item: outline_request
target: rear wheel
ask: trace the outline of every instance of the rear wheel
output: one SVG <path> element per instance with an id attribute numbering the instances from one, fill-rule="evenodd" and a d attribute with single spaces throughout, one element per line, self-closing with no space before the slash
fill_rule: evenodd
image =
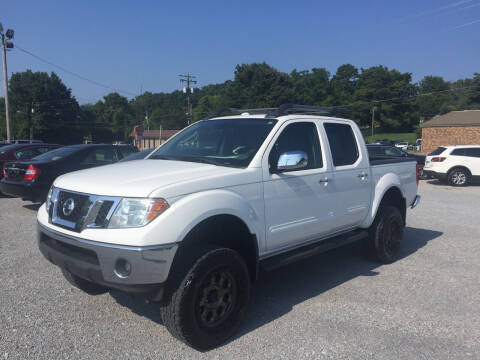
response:
<path id="1" fill-rule="evenodd" d="M 404 226 L 403 218 L 398 208 L 388 205 L 379 208 L 375 219 L 369 230 L 369 236 L 366 240 L 366 245 L 369 256 L 383 263 L 392 263 L 397 259 L 401 246 L 403 238 Z"/>
<path id="2" fill-rule="evenodd" d="M 188 345 L 198 350 L 207 350 L 215 347 L 225 342 L 238 328 L 245 314 L 250 292 L 250 277 L 246 264 L 239 254 L 233 250 L 225 248 L 217 248 L 208 251 L 193 264 L 184 278 L 177 281 L 165 295 L 164 302 L 161 308 L 162 317 L 165 325 L 171 334 Z"/>
<path id="3" fill-rule="evenodd" d="M 465 186 L 469 183 L 470 179 L 470 173 L 465 169 L 461 168 L 457 168 L 452 170 L 451 170 L 448 175 L 448 183 L 453 186 Z"/>
<path id="4" fill-rule="evenodd" d="M 66 280 L 72 285 L 86 293 L 90 295 L 97 295 L 102 294 L 108 292 L 108 288 L 91 282 L 87 280 L 81 278 L 73 274 L 67 270 L 62 268 L 62 273 Z"/>

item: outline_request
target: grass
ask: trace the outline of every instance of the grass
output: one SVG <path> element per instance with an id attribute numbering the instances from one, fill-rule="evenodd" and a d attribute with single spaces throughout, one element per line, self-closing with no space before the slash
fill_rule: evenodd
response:
<path id="1" fill-rule="evenodd" d="M 371 143 L 374 141 L 372 140 L 381 139 L 387 139 L 393 141 L 405 141 L 409 143 L 410 144 L 415 144 L 417 137 L 416 133 L 412 132 L 413 133 L 383 133 L 375 134 L 372 139 L 372 136 L 367 136 L 365 139 L 367 143 Z"/>

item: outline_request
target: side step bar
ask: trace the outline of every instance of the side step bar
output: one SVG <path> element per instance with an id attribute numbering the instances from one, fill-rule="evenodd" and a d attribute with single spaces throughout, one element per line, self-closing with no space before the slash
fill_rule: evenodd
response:
<path id="1" fill-rule="evenodd" d="M 260 265 L 265 271 L 271 271 L 278 268 L 304 259 L 330 250 L 368 237 L 368 232 L 365 230 L 356 230 L 351 232 L 330 238 L 286 252 L 261 260 Z"/>

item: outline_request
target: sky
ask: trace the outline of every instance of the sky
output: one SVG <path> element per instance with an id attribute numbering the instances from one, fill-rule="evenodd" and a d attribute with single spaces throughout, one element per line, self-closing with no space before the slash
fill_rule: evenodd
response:
<path id="1" fill-rule="evenodd" d="M 333 74 L 340 65 L 350 63 L 359 68 L 381 65 L 412 73 L 415 83 L 427 75 L 439 75 L 450 81 L 472 76 L 476 72 L 480 72 L 480 0 L 422 0 L 394 1 L 390 0 L 284 1 L 224 1 L 164 1 L 84 0 L 80 1 L 17 0 L 2 2 L 0 20 L 4 28 L 15 29 L 15 49 L 7 53 L 8 73 L 30 70 L 57 73 L 80 103 L 96 102 L 114 89 L 130 99 L 142 91 L 169 92 L 181 88 L 178 75 L 188 72 L 197 76 L 198 87 L 233 79 L 235 66 L 242 63 L 265 62 L 284 72 L 324 67 Z M 0 95 L 3 96 L 3 81 L 2 77 Z M 90 80 L 81 79 L 69 71 Z M 68 71 L 61 70 L 52 63 Z M 42 62 L 38 57 L 50 63 Z"/>

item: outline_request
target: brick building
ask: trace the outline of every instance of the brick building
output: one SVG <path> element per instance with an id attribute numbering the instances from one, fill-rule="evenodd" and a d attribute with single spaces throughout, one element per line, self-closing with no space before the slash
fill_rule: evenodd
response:
<path id="1" fill-rule="evenodd" d="M 443 115 L 437 116 L 421 125 L 422 129 L 422 152 L 429 153 L 440 146 L 455 145 L 480 145 L 480 110 L 466 110 L 462 111 L 453 111 Z"/>
<path id="2" fill-rule="evenodd" d="M 139 150 L 144 150 L 156 147 L 163 143 L 178 132 L 180 130 L 144 130 L 142 133 L 141 139 L 139 142 Z M 134 136 L 133 132 L 130 136 Z"/>

